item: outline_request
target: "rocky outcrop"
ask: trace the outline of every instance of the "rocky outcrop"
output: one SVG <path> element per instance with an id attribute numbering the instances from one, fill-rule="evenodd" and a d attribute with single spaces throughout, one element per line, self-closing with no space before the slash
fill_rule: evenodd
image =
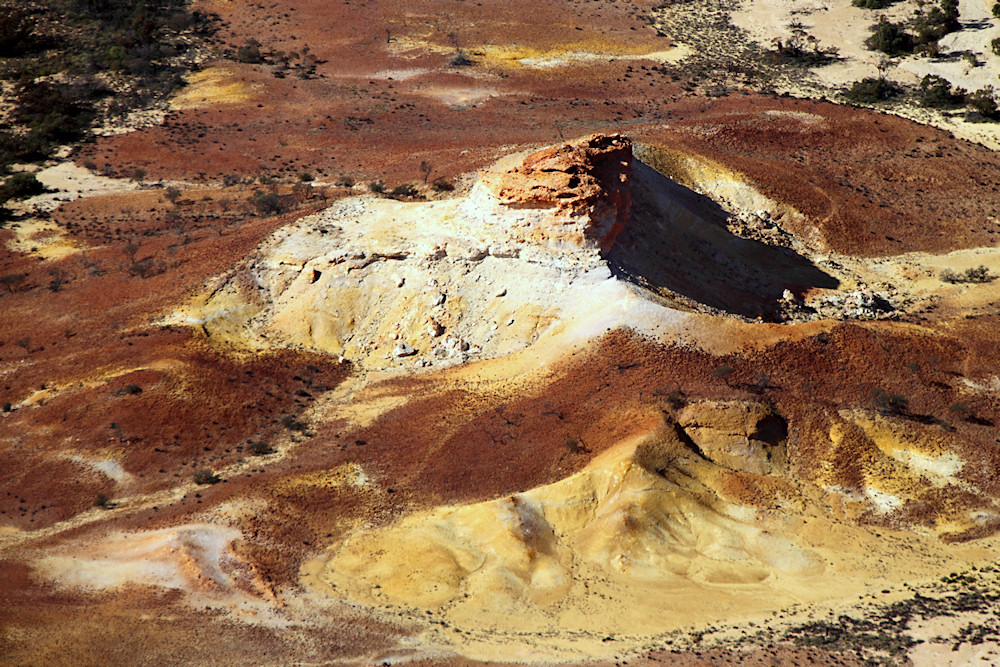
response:
<path id="1" fill-rule="evenodd" d="M 631 204 L 630 179 L 632 164 L 632 143 L 624 136 L 598 134 L 577 141 L 550 147 L 524 157 L 519 165 L 486 170 L 479 174 L 478 198 L 488 210 L 490 203 L 499 210 L 493 213 L 516 212 L 522 215 L 503 216 L 503 221 L 514 224 L 508 231 L 520 241 L 562 248 L 587 248 L 607 250 L 624 228 Z M 535 210 L 540 214 L 530 215 L 529 210 Z"/>
<path id="2" fill-rule="evenodd" d="M 177 316 L 183 321 L 197 323 L 216 340 L 259 348 L 283 345 L 306 346 L 374 368 L 404 365 L 423 368 L 515 353 L 570 326 L 605 316 L 593 303 L 623 303 L 632 297 L 628 287 L 616 281 L 601 253 L 624 227 L 630 204 L 631 143 L 626 137 L 597 135 L 531 153 L 506 158 L 480 174 L 480 179 L 466 197 L 428 202 L 402 202 L 370 196 L 353 197 L 277 231 L 224 284 L 212 289 L 206 301 Z"/>
<path id="3" fill-rule="evenodd" d="M 704 457 L 720 465 L 733 470 L 758 474 L 773 474 L 783 471 L 786 459 L 785 444 L 787 436 L 786 422 L 769 407 L 761 403 L 748 401 L 702 401 L 686 406 L 678 416 L 678 423 Z"/>

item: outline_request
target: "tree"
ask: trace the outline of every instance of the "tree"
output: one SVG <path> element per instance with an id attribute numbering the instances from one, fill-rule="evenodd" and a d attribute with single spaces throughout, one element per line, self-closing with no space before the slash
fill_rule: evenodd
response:
<path id="1" fill-rule="evenodd" d="M 993 86 L 986 86 L 969 96 L 967 102 L 970 108 L 974 111 L 988 118 L 992 118 L 996 116 L 998 107 L 995 97 L 995 91 Z"/>
<path id="2" fill-rule="evenodd" d="M 845 97 L 851 101 L 861 103 L 876 103 L 886 101 L 899 95 L 901 91 L 898 86 L 884 78 L 868 77 L 860 81 L 854 82 L 850 88 L 845 91 Z"/>
<path id="3" fill-rule="evenodd" d="M 36 195 L 45 191 L 45 187 L 39 182 L 33 173 L 21 172 L 11 175 L 0 188 L 0 206 L 9 200 L 22 199 Z"/>
<path id="4" fill-rule="evenodd" d="M 66 282 L 67 274 L 62 268 L 56 267 L 49 270 L 49 275 L 53 278 L 48 286 L 50 291 L 54 293 L 59 291 L 64 283 Z"/>
<path id="5" fill-rule="evenodd" d="M 420 170 L 423 175 L 423 182 L 427 184 L 429 177 L 433 170 L 433 166 L 427 161 L 422 161 L 419 166 Z"/>
<path id="6" fill-rule="evenodd" d="M 922 106 L 931 108 L 952 107 L 960 105 L 964 99 L 966 91 L 960 88 L 953 91 L 950 82 L 942 77 L 934 75 L 925 75 L 919 85 L 917 96 Z"/>
<path id="7" fill-rule="evenodd" d="M 866 39 L 865 44 L 869 49 L 879 51 L 891 55 L 900 55 L 912 53 L 914 42 L 912 35 L 906 32 L 901 24 L 896 24 L 889 21 L 883 16 L 878 23 L 872 26 L 872 34 Z"/>

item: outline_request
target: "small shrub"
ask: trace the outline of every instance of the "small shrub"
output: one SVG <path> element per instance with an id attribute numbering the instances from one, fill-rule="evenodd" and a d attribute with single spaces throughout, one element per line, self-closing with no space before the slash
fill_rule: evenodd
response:
<path id="1" fill-rule="evenodd" d="M 389 194 L 394 197 L 414 197 L 420 193 L 415 186 L 411 184 L 401 184 L 392 189 Z"/>
<path id="2" fill-rule="evenodd" d="M 48 288 L 51 292 L 56 293 L 60 291 L 62 286 L 65 284 L 68 278 L 66 271 L 59 267 L 53 267 L 48 272 L 51 277 L 51 280 L 48 285 Z"/>
<path id="3" fill-rule="evenodd" d="M 932 108 L 942 108 L 959 106 L 963 102 L 966 92 L 961 88 L 953 90 L 951 84 L 942 77 L 934 75 L 925 75 L 919 85 L 917 96 L 921 106 Z"/>
<path id="4" fill-rule="evenodd" d="M 307 172 L 301 172 L 298 176 L 299 181 L 305 183 L 313 181 L 315 177 L 311 173 Z"/>
<path id="5" fill-rule="evenodd" d="M 254 39 L 250 39 L 242 46 L 238 48 L 236 55 L 236 59 L 240 62 L 252 64 L 259 64 L 264 62 L 263 56 L 260 50 L 260 43 Z"/>
<path id="6" fill-rule="evenodd" d="M 994 38 L 991 42 L 991 50 L 994 55 L 1000 56 L 1000 38 Z"/>
<path id="7" fill-rule="evenodd" d="M 180 191 L 177 187 L 173 186 L 169 186 L 164 193 L 165 198 L 172 204 L 176 204 L 179 199 L 181 195 Z"/>
<path id="8" fill-rule="evenodd" d="M 459 49 L 449 61 L 449 65 L 453 67 L 466 67 L 474 65 L 475 61 L 470 58 L 463 50 Z"/>
<path id="9" fill-rule="evenodd" d="M 369 184 L 369 189 L 372 193 L 381 194 L 386 191 L 386 187 L 384 182 L 380 180 L 376 180 Z"/>
<path id="10" fill-rule="evenodd" d="M 110 499 L 107 494 L 103 493 L 98 493 L 94 501 L 94 506 L 98 508 L 104 509 L 108 509 L 111 507 L 111 503 Z"/>
<path id="11" fill-rule="evenodd" d="M 146 279 L 164 273 L 168 268 L 161 262 L 157 262 L 154 257 L 149 257 L 135 262 L 129 267 L 128 271 L 130 275 Z"/>
<path id="12" fill-rule="evenodd" d="M 274 452 L 273 448 L 263 441 L 250 441 L 243 450 L 254 456 L 263 456 L 268 455 Z"/>
<path id="13" fill-rule="evenodd" d="M 906 32 L 902 24 L 896 24 L 883 18 L 880 22 L 871 27 L 872 33 L 865 41 L 865 46 L 871 50 L 878 51 L 891 56 L 908 54 L 912 52 L 914 47 L 914 41 L 913 36 Z"/>
<path id="14" fill-rule="evenodd" d="M 969 95 L 966 101 L 972 111 L 988 118 L 995 118 L 997 115 L 997 103 L 995 97 L 995 89 L 991 86 L 987 86 Z"/>
<path id="15" fill-rule="evenodd" d="M 273 215 L 283 213 L 286 209 L 280 196 L 276 193 L 267 193 L 257 190 L 251 197 L 251 201 L 260 215 Z"/>
<path id="16" fill-rule="evenodd" d="M 307 424 L 297 419 L 291 415 L 286 415 L 281 420 L 282 425 L 289 430 L 300 432 L 307 430 Z"/>
<path id="17" fill-rule="evenodd" d="M 884 9 L 900 0 L 852 0 L 852 5 L 855 7 L 874 10 Z"/>
<path id="18" fill-rule="evenodd" d="M 852 102 L 873 104 L 889 100 L 899 95 L 902 91 L 898 86 L 881 77 L 877 78 L 869 77 L 852 84 L 851 88 L 844 92 L 846 98 Z"/>
<path id="19" fill-rule="evenodd" d="M 950 269 L 945 269 L 939 276 L 942 281 L 954 284 L 961 283 L 983 283 L 992 282 L 997 277 L 990 273 L 988 268 L 984 265 L 968 269 L 960 274 Z"/>
<path id="20" fill-rule="evenodd" d="M 929 10 L 919 11 L 912 25 L 916 34 L 915 42 L 921 44 L 936 42 L 946 35 L 960 29 L 958 0 L 939 0 L 939 5 L 931 5 Z"/>
<path id="21" fill-rule="evenodd" d="M 135 168 L 130 172 L 129 177 L 132 180 L 137 182 L 143 180 L 146 175 L 146 171 L 141 168 Z"/>
<path id="22" fill-rule="evenodd" d="M 0 276 L 0 285 L 1 285 L 7 288 L 8 293 L 12 293 L 18 290 L 23 284 L 29 274 L 23 273 L 13 273 Z"/>
<path id="23" fill-rule="evenodd" d="M 891 394 L 880 388 L 873 391 L 872 400 L 874 408 L 880 413 L 890 415 L 899 415 L 906 414 L 908 407 L 908 399 L 901 394 L 896 393 Z"/>
<path id="24" fill-rule="evenodd" d="M 221 480 L 215 473 L 207 469 L 200 469 L 194 472 L 193 479 L 196 484 L 203 485 L 211 485 L 220 482 Z"/>
<path id="25" fill-rule="evenodd" d="M 443 178 L 439 178 L 434 180 L 432 184 L 432 188 L 437 192 L 449 192 L 454 190 L 455 186 L 449 181 Z"/>
<path id="26" fill-rule="evenodd" d="M 950 414 L 951 414 L 966 421 L 972 421 L 976 419 L 976 414 L 972 408 L 967 403 L 959 401 L 952 404 L 948 409 Z"/>
<path id="27" fill-rule="evenodd" d="M 45 192 L 45 188 L 32 173 L 20 172 L 12 175 L 8 178 L 0 188 L 0 205 L 9 200 L 24 199 Z"/>
<path id="28" fill-rule="evenodd" d="M 712 374 L 714 378 L 721 379 L 726 379 L 733 373 L 734 369 L 731 365 L 725 364 L 714 369 Z"/>
<path id="29" fill-rule="evenodd" d="M 679 410 L 687 404 L 687 398 L 684 392 L 679 388 L 673 388 L 666 391 L 665 402 L 672 410 Z"/>
<path id="30" fill-rule="evenodd" d="M 355 181 L 352 177 L 341 175 L 333 184 L 340 187 L 345 187 L 349 188 L 354 186 Z"/>
<path id="31" fill-rule="evenodd" d="M 1000 2 L 996 2 L 993 6 L 991 11 L 993 16 L 996 18 L 1000 18 Z"/>

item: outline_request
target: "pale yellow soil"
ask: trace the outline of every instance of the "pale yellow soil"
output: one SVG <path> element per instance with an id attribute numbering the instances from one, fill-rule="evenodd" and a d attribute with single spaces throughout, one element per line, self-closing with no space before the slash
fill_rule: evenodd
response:
<path id="1" fill-rule="evenodd" d="M 255 94 L 255 88 L 237 76 L 230 68 L 215 66 L 187 76 L 187 85 L 171 100 L 171 106 L 178 110 L 248 102 Z"/>
<path id="2" fill-rule="evenodd" d="M 809 498 L 792 492 L 767 509 L 727 501 L 718 493 L 722 469 L 694 456 L 663 433 L 653 433 L 607 451 L 581 472 L 553 484 L 476 505 L 444 507 L 412 515 L 384 529 L 358 531 L 332 550 L 325 565 L 314 563 L 303 572 L 312 588 L 386 610 L 425 609 L 448 627 L 433 635 L 465 655 L 478 658 L 569 660 L 612 655 L 644 645 L 661 633 L 715 622 L 759 619 L 768 611 L 798 604 L 842 601 L 898 583 L 921 581 L 949 567 L 992 557 L 986 543 L 950 548 L 931 536 L 872 530 L 840 522 Z"/>

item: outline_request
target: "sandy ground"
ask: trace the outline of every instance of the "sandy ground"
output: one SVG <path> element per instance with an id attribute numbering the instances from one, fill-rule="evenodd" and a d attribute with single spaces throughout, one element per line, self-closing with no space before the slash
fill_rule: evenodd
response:
<path id="1" fill-rule="evenodd" d="M 874 11 L 853 7 L 850 0 L 831 2 L 746 2 L 732 14 L 732 21 L 764 45 L 769 45 L 774 38 L 789 39 L 793 24 L 798 24 L 822 46 L 837 46 L 839 61 L 810 70 L 810 74 L 821 87 L 830 90 L 840 89 L 864 78 L 878 76 L 884 55 L 867 49 L 864 44 L 872 25 L 883 15 L 896 22 L 911 18 L 917 6 L 915 2 L 899 2 L 883 10 Z M 927 74 L 944 77 L 954 86 L 973 92 L 988 86 L 996 87 L 1000 66 L 1000 59 L 992 52 L 991 41 L 1000 35 L 1000 28 L 991 12 L 992 4 L 983 0 L 962 0 L 959 6 L 962 28 L 940 40 L 941 58 L 910 56 L 892 61 L 886 72 L 890 80 L 913 87 Z M 892 112 L 946 129 L 963 138 L 997 149 L 1000 145 L 1000 130 L 995 123 L 965 122 L 963 113 L 942 113 L 919 108 L 912 104 L 890 108 Z M 810 97 L 809 87 L 793 86 L 789 89 L 796 94 Z M 977 62 L 973 65 L 964 54 L 973 54 Z"/>

